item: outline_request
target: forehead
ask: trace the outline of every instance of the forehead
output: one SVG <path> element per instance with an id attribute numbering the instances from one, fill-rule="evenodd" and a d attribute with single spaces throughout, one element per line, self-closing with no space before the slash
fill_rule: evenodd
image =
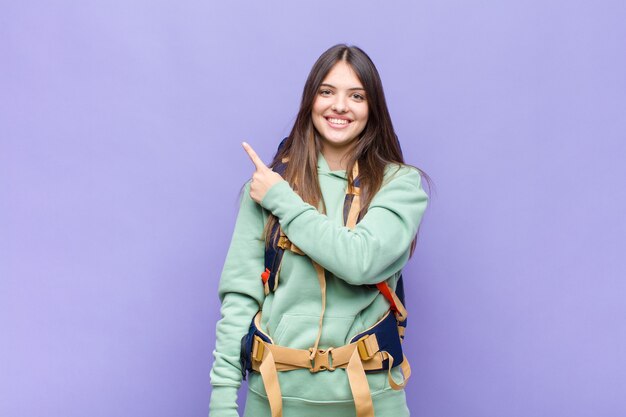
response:
<path id="1" fill-rule="evenodd" d="M 329 84 L 339 88 L 351 88 L 349 89 L 358 88 L 363 89 L 363 86 L 357 75 L 351 66 L 346 61 L 340 61 L 333 66 L 322 82 L 324 84 Z"/>

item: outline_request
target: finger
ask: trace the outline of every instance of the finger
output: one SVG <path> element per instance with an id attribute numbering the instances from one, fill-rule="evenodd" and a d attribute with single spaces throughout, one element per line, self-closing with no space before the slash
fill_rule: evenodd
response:
<path id="1" fill-rule="evenodd" d="M 267 169 L 267 167 L 257 154 L 248 143 L 242 141 L 242 145 L 244 149 L 257 169 L 261 169 L 263 168 Z"/>

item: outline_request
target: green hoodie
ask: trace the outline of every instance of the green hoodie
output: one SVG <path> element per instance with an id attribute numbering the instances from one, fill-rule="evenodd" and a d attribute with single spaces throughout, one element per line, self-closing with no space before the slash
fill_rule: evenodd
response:
<path id="1" fill-rule="evenodd" d="M 394 289 L 402 268 L 409 258 L 411 244 L 429 199 L 421 186 L 421 176 L 417 170 L 406 166 L 390 165 L 386 168 L 383 185 L 373 199 L 365 216 L 352 231 L 343 225 L 343 207 L 347 184 L 346 170 L 331 171 L 321 152 L 318 156 L 318 176 L 327 213 L 323 214 L 300 198 L 284 180 L 270 187 L 259 206 L 249 196 L 249 182 L 245 187 L 230 247 L 224 265 L 219 286 L 221 317 L 217 324 L 213 367 L 211 373 L 212 391 L 210 405 L 210 417 L 237 417 L 236 395 L 242 379 L 240 363 L 240 342 L 257 310 L 262 310 L 261 328 L 279 345 L 300 349 L 312 347 L 316 339 L 321 308 L 321 290 L 311 259 L 326 269 L 327 300 L 319 349 L 346 345 L 352 337 L 370 327 L 388 311 L 389 303 L 377 290 L 363 284 L 375 284 L 391 277 L 390 284 Z M 312 373 L 307 368 L 279 373 L 284 415 L 301 417 L 329 412 L 334 416 L 354 414 L 354 405 L 345 369 Z M 261 236 L 269 211 L 276 216 L 288 238 L 308 256 L 303 256 L 285 251 L 277 291 L 265 296 L 260 275 L 264 268 L 264 241 Z M 367 374 L 377 417 L 409 415 L 403 391 L 393 391 L 389 386 L 386 372 Z M 260 374 L 251 373 L 245 416 L 271 416 Z M 398 368 L 394 368 L 395 380 L 401 380 Z"/>

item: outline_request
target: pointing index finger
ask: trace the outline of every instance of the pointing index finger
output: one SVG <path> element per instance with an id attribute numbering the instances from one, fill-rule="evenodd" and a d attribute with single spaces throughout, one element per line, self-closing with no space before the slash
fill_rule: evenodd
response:
<path id="1" fill-rule="evenodd" d="M 246 142 L 242 142 L 242 146 L 257 169 L 267 168 L 267 167 L 257 154 L 250 145 Z"/>

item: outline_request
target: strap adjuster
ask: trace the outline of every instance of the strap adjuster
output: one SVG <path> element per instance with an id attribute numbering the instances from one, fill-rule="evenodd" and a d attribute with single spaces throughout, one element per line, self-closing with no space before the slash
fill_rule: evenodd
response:
<path id="1" fill-rule="evenodd" d="M 287 237 L 287 236 L 281 233 L 281 234 L 277 243 L 277 246 L 284 250 L 288 250 L 291 244 L 291 243 Z"/>
<path id="2" fill-rule="evenodd" d="M 378 351 L 370 352 L 369 345 L 367 342 L 371 335 L 366 335 L 357 341 L 357 348 L 359 355 L 363 361 L 366 361 L 372 359 L 377 352 Z"/>
<path id="3" fill-rule="evenodd" d="M 255 335 L 254 338 L 254 342 L 252 351 L 252 355 L 251 355 L 254 360 L 260 362 L 262 361 L 265 348 L 262 339 Z"/>

